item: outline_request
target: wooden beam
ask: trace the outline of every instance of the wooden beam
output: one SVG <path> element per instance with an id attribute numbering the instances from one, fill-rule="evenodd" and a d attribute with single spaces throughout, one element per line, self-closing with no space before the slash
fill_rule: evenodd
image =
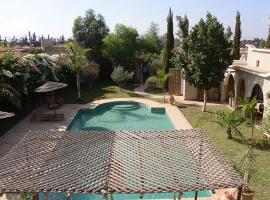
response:
<path id="1" fill-rule="evenodd" d="M 198 198 L 198 191 L 195 191 L 195 200 L 199 199 Z"/>
<path id="2" fill-rule="evenodd" d="M 67 196 L 67 200 L 71 200 L 71 195 L 68 191 L 66 195 Z"/>
<path id="3" fill-rule="evenodd" d="M 242 187 L 239 187 L 238 190 L 237 196 L 237 200 L 241 200 L 242 192 Z"/>
<path id="4" fill-rule="evenodd" d="M 39 193 L 34 193 L 32 194 L 33 200 L 39 200 Z"/>
<path id="5" fill-rule="evenodd" d="M 181 200 L 181 198 L 183 194 L 184 193 L 180 192 L 178 194 L 178 200 Z"/>
<path id="6" fill-rule="evenodd" d="M 48 196 L 48 192 L 45 192 L 45 200 L 49 200 Z"/>

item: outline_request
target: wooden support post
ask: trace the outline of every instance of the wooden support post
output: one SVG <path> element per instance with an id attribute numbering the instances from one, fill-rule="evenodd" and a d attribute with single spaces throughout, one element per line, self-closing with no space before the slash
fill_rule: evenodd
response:
<path id="1" fill-rule="evenodd" d="M 241 200 L 242 192 L 242 187 L 239 187 L 238 190 L 237 196 L 237 200 Z"/>
<path id="2" fill-rule="evenodd" d="M 110 197 L 111 199 L 109 200 L 113 200 L 113 194 L 111 192 Z"/>
<path id="3" fill-rule="evenodd" d="M 199 199 L 198 198 L 198 191 L 195 191 L 195 200 Z"/>
<path id="4" fill-rule="evenodd" d="M 67 200 L 71 200 L 71 196 L 70 192 L 67 192 L 66 197 L 67 195 Z"/>
<path id="5" fill-rule="evenodd" d="M 45 200 L 49 200 L 48 196 L 48 192 L 45 192 Z"/>
<path id="6" fill-rule="evenodd" d="M 183 193 L 181 192 L 179 192 L 178 195 L 178 200 L 182 200 L 181 199 Z"/>
<path id="7" fill-rule="evenodd" d="M 172 199 L 176 200 L 176 193 L 174 193 L 174 198 Z"/>
<path id="8" fill-rule="evenodd" d="M 34 193 L 32 194 L 33 200 L 39 200 L 39 193 Z"/>

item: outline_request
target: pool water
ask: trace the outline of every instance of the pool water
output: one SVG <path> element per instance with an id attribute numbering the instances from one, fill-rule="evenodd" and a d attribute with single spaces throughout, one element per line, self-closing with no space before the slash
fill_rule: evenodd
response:
<path id="1" fill-rule="evenodd" d="M 84 109 L 79 111 L 69 126 L 68 130 L 72 131 L 87 130 L 149 130 L 171 130 L 176 129 L 172 123 L 166 113 L 165 108 L 149 108 L 143 105 L 138 103 L 120 102 L 113 103 L 103 104 L 99 106 L 94 109 Z"/>
<path id="2" fill-rule="evenodd" d="M 103 195 L 88 194 L 72 193 L 71 196 L 71 200 L 104 200 L 107 199 L 103 197 Z M 171 193 L 158 193 L 156 194 L 144 194 L 142 199 L 147 200 L 162 200 L 164 199 L 169 200 L 167 199 L 173 200 L 175 194 Z M 140 200 L 140 198 L 139 194 L 114 194 L 113 196 L 113 200 Z M 49 200 L 65 200 L 66 198 L 66 194 L 64 193 L 50 193 L 48 194 Z M 212 196 L 210 192 L 206 190 L 202 191 L 198 191 L 198 197 L 210 197 Z M 195 193 L 193 192 L 185 192 L 182 196 L 182 198 L 193 198 L 195 197 Z M 41 200 L 45 200 L 45 193 L 40 193 L 39 195 L 39 199 Z M 108 199 L 108 200 L 112 200 L 109 194 Z M 178 195 L 176 195 L 176 200 L 178 197 Z"/>

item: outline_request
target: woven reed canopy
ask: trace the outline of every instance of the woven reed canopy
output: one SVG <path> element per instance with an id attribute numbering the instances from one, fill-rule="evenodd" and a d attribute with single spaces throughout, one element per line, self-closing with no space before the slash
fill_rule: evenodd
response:
<path id="1" fill-rule="evenodd" d="M 207 189 L 214 189 L 234 187 L 241 187 L 243 183 L 242 179 L 222 157 L 206 136 L 202 130 L 198 129 L 190 130 L 156 131 L 106 131 L 60 132 L 56 131 L 30 132 L 0 160 L 0 192 L 69 192 L 92 193 L 98 194 L 107 193 L 151 193 L 197 191 Z"/>
<path id="2" fill-rule="evenodd" d="M 1 119 L 12 117 L 16 115 L 13 113 L 6 112 L 0 111 L 0 119 Z"/>
<path id="3" fill-rule="evenodd" d="M 58 82 L 48 82 L 39 87 L 35 89 L 35 92 L 44 93 L 44 92 L 48 92 L 56 90 L 63 88 L 67 86 L 67 84 Z"/>

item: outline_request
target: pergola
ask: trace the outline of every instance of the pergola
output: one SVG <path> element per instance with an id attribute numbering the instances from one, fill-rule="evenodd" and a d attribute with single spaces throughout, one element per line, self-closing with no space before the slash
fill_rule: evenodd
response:
<path id="1" fill-rule="evenodd" d="M 180 200 L 183 192 L 194 191 L 196 200 L 199 191 L 226 188 L 240 188 L 238 198 L 240 198 L 243 181 L 236 171 L 228 164 L 201 129 L 192 129 L 190 130 L 146 131 L 88 131 L 74 132 L 53 130 L 32 132 L 27 133 L 24 138 L 0 159 L 0 193 L 45 192 L 67 192 L 67 199 L 73 193 L 101 194 L 107 199 L 113 199 L 114 194 L 140 194 L 142 198 L 145 193 L 175 193 Z"/>

